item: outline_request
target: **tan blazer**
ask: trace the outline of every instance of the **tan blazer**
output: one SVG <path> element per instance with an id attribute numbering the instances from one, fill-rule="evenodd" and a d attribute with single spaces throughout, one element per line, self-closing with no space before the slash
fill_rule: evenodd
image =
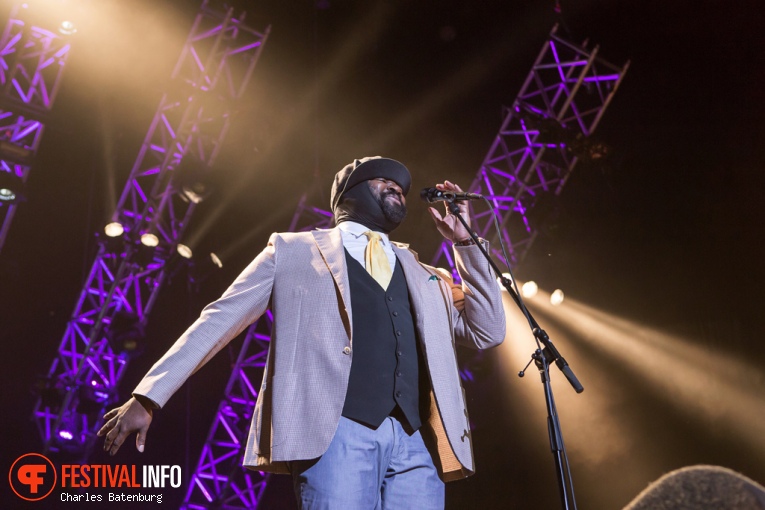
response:
<path id="1" fill-rule="evenodd" d="M 243 465 L 271 472 L 287 472 L 286 461 L 319 457 L 326 451 L 338 425 L 344 403 L 353 353 L 351 298 L 341 232 L 336 228 L 309 232 L 272 234 L 267 246 L 216 301 L 206 307 L 197 321 L 185 332 L 139 383 L 133 394 L 146 396 L 161 408 L 184 381 L 230 341 L 271 307 L 274 319 L 268 359 L 245 452 Z M 427 363 L 434 397 L 426 430 L 438 451 L 437 461 L 446 481 L 470 475 L 474 471 L 469 421 L 455 353 L 455 342 L 475 348 L 485 348 L 501 344 L 505 334 L 505 320 L 499 288 L 477 246 L 455 247 L 455 263 L 463 282 L 460 288 L 452 283 L 448 273 L 420 263 L 416 254 L 405 245 L 393 243 L 407 281 L 416 328 Z"/>

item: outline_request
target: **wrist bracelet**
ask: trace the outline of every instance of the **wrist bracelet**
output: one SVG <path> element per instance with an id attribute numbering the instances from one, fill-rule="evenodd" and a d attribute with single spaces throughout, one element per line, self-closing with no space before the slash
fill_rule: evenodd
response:
<path id="1" fill-rule="evenodd" d="M 468 238 L 468 239 L 460 241 L 453 241 L 454 246 L 470 246 L 475 244 L 474 240 L 472 238 Z"/>

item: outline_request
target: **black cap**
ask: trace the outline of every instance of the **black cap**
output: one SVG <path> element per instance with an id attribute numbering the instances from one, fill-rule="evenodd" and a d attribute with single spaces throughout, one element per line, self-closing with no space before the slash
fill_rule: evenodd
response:
<path id="1" fill-rule="evenodd" d="M 377 156 L 358 159 L 347 165 L 336 174 L 334 180 L 331 191 L 331 208 L 333 212 L 345 192 L 361 182 L 375 178 L 381 177 L 392 180 L 400 186 L 404 195 L 408 194 L 411 184 L 411 176 L 407 168 L 401 163 L 392 159 Z"/>

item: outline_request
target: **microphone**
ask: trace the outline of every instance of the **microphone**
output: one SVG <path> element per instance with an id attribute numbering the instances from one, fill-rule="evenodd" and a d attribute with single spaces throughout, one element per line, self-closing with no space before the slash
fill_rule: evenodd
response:
<path id="1" fill-rule="evenodd" d="M 440 190 L 434 187 L 429 188 L 423 188 L 420 193 L 420 196 L 423 201 L 430 203 L 434 203 L 440 201 L 446 201 L 450 202 L 455 201 L 462 201 L 483 199 L 483 195 L 464 192 L 455 192 Z"/>

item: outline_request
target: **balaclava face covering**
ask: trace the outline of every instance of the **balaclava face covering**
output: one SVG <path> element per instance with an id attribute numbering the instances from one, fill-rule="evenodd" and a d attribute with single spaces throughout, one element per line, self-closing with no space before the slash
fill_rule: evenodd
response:
<path id="1" fill-rule="evenodd" d="M 370 179 L 381 177 L 395 181 L 402 189 L 404 195 L 408 193 L 411 183 L 411 176 L 405 166 L 399 162 L 388 158 L 374 157 L 355 161 L 342 169 L 336 176 L 333 184 L 331 201 L 336 224 L 345 221 L 353 221 L 361 224 L 373 230 L 389 233 L 395 229 L 403 219 L 406 210 L 404 205 L 402 214 L 396 214 L 395 207 L 391 203 L 385 204 L 386 212 L 383 208 L 387 191 L 382 192 L 379 200 L 372 192 L 367 182 Z"/>

